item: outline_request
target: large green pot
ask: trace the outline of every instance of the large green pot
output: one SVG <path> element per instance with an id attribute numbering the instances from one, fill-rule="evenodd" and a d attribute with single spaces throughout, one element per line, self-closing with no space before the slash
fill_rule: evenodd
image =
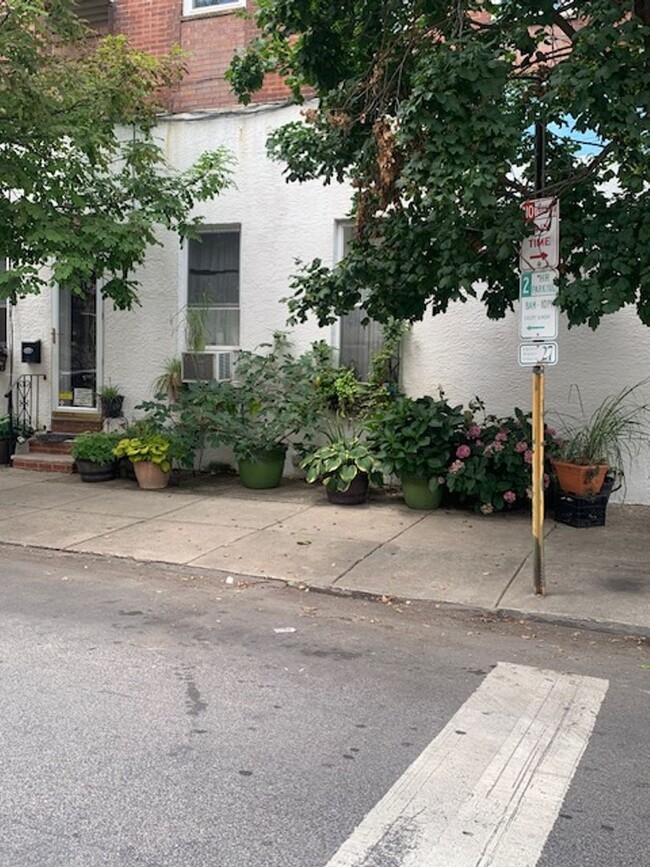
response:
<path id="1" fill-rule="evenodd" d="M 257 455 L 253 458 L 246 460 L 240 460 L 238 464 L 240 479 L 244 486 L 251 489 L 267 489 L 277 487 L 281 482 L 285 459 L 286 447 L 277 447 L 277 448 Z"/>
<path id="2" fill-rule="evenodd" d="M 442 490 L 436 481 L 432 491 L 429 485 L 429 480 L 422 477 L 410 476 L 402 478 L 402 491 L 406 505 L 410 508 L 418 510 L 432 510 L 437 509 L 440 505 L 442 497 Z"/>

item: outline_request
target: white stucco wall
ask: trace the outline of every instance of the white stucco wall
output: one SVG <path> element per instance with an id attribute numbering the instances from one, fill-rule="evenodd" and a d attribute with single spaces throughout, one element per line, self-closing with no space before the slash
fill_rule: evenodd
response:
<path id="1" fill-rule="evenodd" d="M 276 127 L 299 116 L 297 108 L 277 107 L 170 119 L 160 125 L 160 135 L 169 161 L 181 169 L 191 164 L 202 152 L 223 144 L 235 154 L 234 186 L 212 202 L 203 204 L 199 212 L 209 226 L 241 225 L 241 347 L 250 349 L 269 338 L 274 330 L 286 328 L 286 308 L 279 300 L 290 294 L 289 282 L 297 258 L 308 261 L 318 256 L 328 265 L 334 257 L 335 223 L 348 215 L 350 193 L 346 187 L 285 183 L 280 166 L 266 158 L 266 137 Z M 441 385 L 451 400 L 465 403 L 477 394 L 486 402 L 488 411 L 505 415 L 517 405 L 525 409 L 530 407 L 531 373 L 516 365 L 518 339 L 515 315 L 497 323 L 488 321 L 479 302 L 453 306 L 447 314 L 416 324 L 405 341 L 403 360 L 403 384 L 410 394 L 432 393 Z M 108 301 L 103 303 L 104 337 L 102 380 L 120 386 L 126 396 L 125 411 L 129 417 L 137 403 L 151 396 L 151 386 L 167 357 L 178 355 L 183 343 L 182 313 L 186 290 L 186 254 L 172 233 L 163 233 L 162 246 L 151 249 L 140 275 L 140 306 L 129 312 L 114 311 Z M 560 364 L 547 370 L 547 405 L 551 422 L 554 412 L 577 414 L 577 403 L 567 403 L 571 385 L 578 383 L 587 412 L 606 396 L 650 375 L 650 329 L 642 327 L 632 310 L 608 317 L 595 334 L 588 329 L 560 329 Z M 48 293 L 21 301 L 15 312 L 16 354 L 22 339 L 42 339 L 44 364 L 32 371 L 49 374 L 42 396 L 42 416 L 49 414 L 51 387 L 51 300 Z M 650 504 L 650 450 L 646 449 L 627 471 L 627 501 Z M 296 329 L 292 337 L 297 348 L 306 348 L 314 339 L 331 338 L 331 330 L 321 331 L 312 321 Z M 30 370 L 16 362 L 15 373 Z"/>

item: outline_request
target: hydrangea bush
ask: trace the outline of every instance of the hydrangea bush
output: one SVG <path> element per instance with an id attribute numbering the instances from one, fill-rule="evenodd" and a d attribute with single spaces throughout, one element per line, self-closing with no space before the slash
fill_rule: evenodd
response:
<path id="1" fill-rule="evenodd" d="M 454 461 L 447 468 L 445 482 L 455 501 L 485 514 L 525 505 L 531 497 L 532 466 L 533 456 L 531 415 L 516 408 L 513 416 L 499 417 L 485 414 L 481 420 L 477 420 L 477 412 L 485 410 L 481 401 L 474 401 L 466 415 L 465 424 L 458 430 Z M 545 446 L 549 451 L 559 443 L 553 428 L 545 427 Z M 550 474 L 546 472 L 544 478 L 545 488 L 550 485 Z"/>

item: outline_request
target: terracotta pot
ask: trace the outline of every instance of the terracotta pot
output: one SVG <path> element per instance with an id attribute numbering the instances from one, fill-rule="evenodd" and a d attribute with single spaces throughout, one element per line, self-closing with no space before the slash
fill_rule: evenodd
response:
<path id="1" fill-rule="evenodd" d="M 606 474 L 609 468 L 607 465 L 579 465 L 561 461 L 553 460 L 552 465 L 557 477 L 559 486 L 564 493 L 571 494 L 578 497 L 592 496 L 599 493 L 604 483 Z"/>
<path id="2" fill-rule="evenodd" d="M 141 489 L 148 490 L 160 490 L 166 488 L 169 482 L 171 472 L 163 472 L 157 464 L 147 461 L 138 461 L 133 464 L 137 481 Z"/>

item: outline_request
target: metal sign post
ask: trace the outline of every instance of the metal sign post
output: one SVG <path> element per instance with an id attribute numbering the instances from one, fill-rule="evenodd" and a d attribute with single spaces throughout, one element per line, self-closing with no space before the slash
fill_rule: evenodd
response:
<path id="1" fill-rule="evenodd" d="M 559 209 L 556 202 L 542 199 L 545 182 L 546 127 L 539 120 L 535 125 L 535 149 L 536 161 L 535 184 L 537 198 L 531 203 L 524 203 L 525 218 L 535 223 L 535 234 L 523 240 L 520 265 L 522 271 L 556 269 L 559 264 Z M 540 363 L 533 368 L 533 406 L 532 421 L 533 443 L 532 488 L 532 519 L 534 590 L 535 594 L 544 596 L 546 592 L 544 567 L 544 367 Z M 540 298 L 539 331 L 552 338 L 557 336 L 557 322 L 546 320 L 541 316 L 542 303 Z M 533 275 L 527 280 L 522 281 L 530 291 L 532 297 Z M 525 334 L 523 324 L 524 316 L 522 311 L 521 335 Z M 557 311 L 555 307 L 553 316 L 557 317 Z"/>
<path id="2" fill-rule="evenodd" d="M 532 487 L 533 496 L 532 501 L 533 562 L 534 582 L 534 592 L 538 595 L 545 595 L 544 556 L 544 367 L 539 365 L 533 368 L 533 407 L 532 420 L 533 442 Z"/>

